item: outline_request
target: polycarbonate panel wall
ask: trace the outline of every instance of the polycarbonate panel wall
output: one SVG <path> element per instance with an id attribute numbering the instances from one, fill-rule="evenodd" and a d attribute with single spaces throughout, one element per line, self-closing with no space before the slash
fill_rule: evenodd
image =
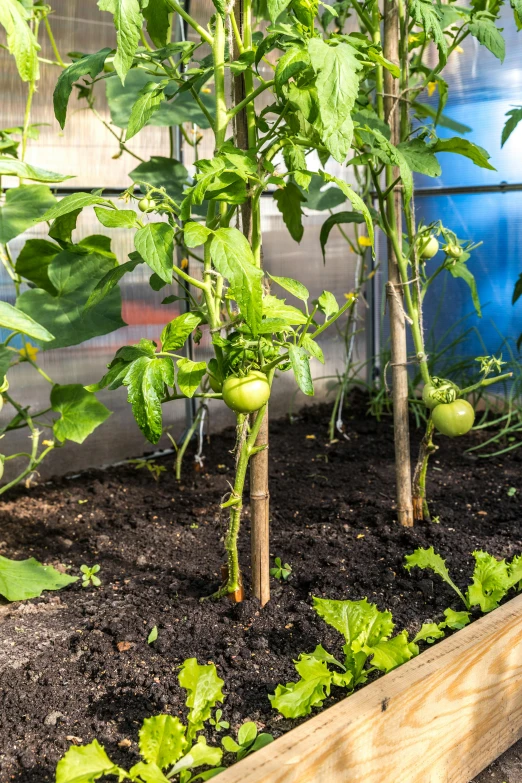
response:
<path id="1" fill-rule="evenodd" d="M 503 64 L 471 36 L 462 43 L 463 53 L 453 53 L 443 74 L 449 85 L 449 98 L 443 114 L 472 129 L 464 137 L 486 149 L 496 170 L 480 168 L 464 157 L 448 153 L 438 155 L 443 175 L 437 179 L 416 175 L 416 187 L 423 190 L 416 198 L 416 217 L 426 223 L 439 220 L 460 238 L 484 243 L 472 253 L 468 266 L 475 276 L 483 313 L 482 319 L 476 315 L 467 285 L 445 272 L 440 275 L 425 302 L 425 326 L 428 348 L 450 346 L 459 334 L 464 339 L 444 357 L 451 363 L 457 355 L 463 358 L 503 352 L 504 359 L 509 359 L 505 337 L 517 357 L 516 342 L 522 331 L 522 304 L 510 305 L 515 282 L 521 272 L 522 239 L 522 124 L 501 149 L 501 135 L 508 109 L 522 104 L 522 60 L 519 35 L 515 27 L 511 8 L 505 6 L 500 26 L 506 41 L 506 57 Z M 454 130 L 438 126 L 437 135 L 445 138 L 457 135 Z M 383 321 L 382 345 L 386 344 L 389 330 L 386 317 Z M 434 270 L 443 257 L 439 255 L 428 263 L 428 270 Z M 501 184 L 521 187 L 520 191 L 501 192 Z M 383 309 L 381 275 L 380 300 L 381 314 Z M 436 107 L 436 93 L 429 101 Z"/>
<path id="2" fill-rule="evenodd" d="M 99 187 L 123 189 L 130 185 L 127 172 L 140 163 L 127 155 L 118 157 L 118 142 L 109 129 L 118 134 L 120 129 L 112 127 L 102 84 L 98 86 L 96 107 L 106 126 L 72 95 L 65 130 L 61 131 L 52 111 L 52 92 L 60 69 L 43 66 L 39 89 L 34 99 L 33 122 L 48 123 L 41 128 L 40 140 L 31 142 L 26 160 L 50 170 L 77 175 L 67 185 L 87 190 Z M 91 340 L 83 345 L 39 354 L 43 369 L 58 383 L 91 383 L 100 379 L 117 348 L 145 337 L 158 340 L 164 323 L 179 314 L 179 304 L 161 306 L 161 301 L 174 289 L 167 287 L 156 293 L 148 286 L 149 267 L 139 266 L 121 282 L 125 327 L 111 334 Z M 267 197 L 262 200 L 265 267 L 274 274 L 300 278 L 315 298 L 325 289 L 331 290 L 342 305 L 345 294 L 353 289 L 356 258 L 338 231 L 333 229 L 328 245 L 326 266 L 323 262 L 319 240 L 320 226 L 329 213 L 314 213 L 305 219 L 305 235 L 300 245 L 292 240 L 272 199 Z M 114 413 L 81 447 L 70 443 L 51 454 L 39 471 L 42 477 L 112 462 L 153 450 L 137 428 L 126 400 L 126 389 L 113 392 L 102 391 L 98 396 Z M 92 52 L 115 43 L 112 17 L 99 11 L 94 1 L 55 0 L 52 24 L 58 47 L 64 58 L 68 51 Z M 2 96 L 1 128 L 20 124 L 24 111 L 26 86 L 19 81 L 12 58 L 0 48 L 0 88 Z M 10 373 L 11 386 L 20 402 L 42 409 L 48 405 L 49 384 L 27 365 L 22 365 Z M 326 361 L 325 366 L 313 362 L 317 399 L 325 395 L 327 382 L 343 365 L 344 342 L 333 329 L 321 341 Z M 99 225 L 92 210 L 86 209 L 80 216 L 74 239 L 78 240 L 95 232 L 112 236 L 112 248 L 121 264 L 133 248 L 131 233 L 120 229 L 110 230 Z M 140 158 L 169 154 L 168 129 L 149 127 L 130 141 L 129 146 Z M 298 391 L 290 373 L 285 373 L 276 382 L 271 407 L 272 415 L 280 415 L 311 400 Z M 186 426 L 185 401 L 176 401 L 163 407 L 165 423 L 171 426 L 173 435 L 178 438 Z M 3 443 L 7 453 L 28 450 L 28 430 L 8 434 Z M 223 404 L 212 404 L 209 423 L 213 431 L 234 420 Z M 2 267 L 0 273 L 0 297 L 13 303 L 13 290 Z M 44 228 L 39 226 L 11 244 L 15 258 L 27 237 L 45 237 Z M 194 359 L 211 358 L 208 336 L 204 335 L 200 346 L 194 346 Z M 211 3 L 192 4 L 196 16 L 205 21 L 213 11 Z M 212 145 L 207 132 L 199 151 L 201 156 L 212 155 Z M 52 58 L 52 51 L 44 33 L 42 40 L 42 57 Z M 364 361 L 364 335 L 356 343 L 356 358 Z M 273 292 L 295 304 L 290 295 L 280 289 Z M 191 169 L 192 155 L 186 149 L 185 164 Z M 169 440 L 164 436 L 158 448 L 169 447 Z M 365 318 L 365 308 L 360 306 L 360 317 Z"/>

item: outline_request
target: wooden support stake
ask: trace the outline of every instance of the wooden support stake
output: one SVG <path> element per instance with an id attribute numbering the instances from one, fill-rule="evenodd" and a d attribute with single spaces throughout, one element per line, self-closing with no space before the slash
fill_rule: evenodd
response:
<path id="1" fill-rule="evenodd" d="M 314 716 L 280 738 L 221 773 L 219 783 L 375 783 L 467 783 L 522 736 L 522 596 L 518 596 L 499 608 L 446 639 L 428 648 L 420 655 L 328 709 Z"/>
<path id="2" fill-rule="evenodd" d="M 263 422 L 256 440 L 255 446 L 265 446 L 263 450 L 255 454 L 250 461 L 250 488 L 252 592 L 263 607 L 270 600 L 269 550 L 269 497 L 268 474 L 268 444 L 269 438 L 268 405 Z M 236 147 L 249 150 L 248 125 L 246 110 L 244 109 L 235 116 L 234 125 L 234 135 Z M 252 245 L 253 227 L 252 200 L 248 199 L 241 207 L 242 232 Z M 234 79 L 234 98 L 236 105 L 246 96 L 244 74 L 238 74 Z M 234 12 L 241 37 L 244 31 L 243 8 L 243 0 L 235 0 Z M 239 59 L 239 52 L 234 40 L 234 58 Z"/>
<path id="3" fill-rule="evenodd" d="M 403 299 L 398 265 L 391 241 L 388 238 L 388 282 L 387 291 L 391 338 L 392 388 L 397 496 L 397 511 L 400 524 L 408 527 L 413 526 L 410 450 L 406 326 L 402 303 Z M 399 83 L 388 70 L 384 68 L 384 103 L 385 117 L 391 128 L 391 142 L 396 145 L 400 142 L 400 128 Z M 394 63 L 399 64 L 399 23 L 398 0 L 384 0 L 384 56 Z M 402 245 L 402 209 L 400 188 L 396 188 L 393 193 L 393 207 L 389 201 L 388 218 L 391 225 L 395 227 L 400 245 Z M 398 169 L 389 167 L 387 174 L 387 187 L 398 177 Z"/>

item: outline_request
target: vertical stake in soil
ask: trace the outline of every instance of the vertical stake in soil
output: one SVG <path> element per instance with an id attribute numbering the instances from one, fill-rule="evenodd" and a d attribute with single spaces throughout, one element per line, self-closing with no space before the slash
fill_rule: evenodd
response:
<path id="1" fill-rule="evenodd" d="M 250 462 L 250 501 L 251 523 L 251 560 L 252 592 L 263 607 L 270 600 L 269 549 L 269 497 L 268 474 L 268 447 L 269 429 L 267 408 L 255 444 L 256 448 L 262 448 L 252 455 Z M 236 147 L 248 150 L 256 139 L 251 137 L 255 131 L 255 125 L 249 124 L 246 107 L 234 117 L 234 132 Z M 252 246 L 254 221 L 259 221 L 259 200 L 256 202 L 254 215 L 252 201 L 248 199 L 241 207 L 242 231 Z M 234 12 L 239 32 L 246 48 L 252 43 L 245 39 L 245 10 L 250 16 L 250 5 L 245 9 L 243 0 L 236 0 Z M 236 105 L 247 95 L 244 74 L 238 74 L 234 79 L 234 94 Z M 238 59 L 240 53 L 234 41 L 234 59 Z M 261 267 L 261 252 L 254 256 Z M 250 19 L 247 19 L 247 27 L 250 32 Z M 251 425 L 255 418 L 254 414 Z"/>
<path id="2" fill-rule="evenodd" d="M 387 299 L 389 311 L 391 340 L 391 353 L 393 388 L 392 393 L 393 405 L 396 477 L 397 487 L 397 509 L 399 522 L 404 526 L 413 526 L 409 429 L 406 323 L 402 302 L 401 280 L 396 256 L 390 239 L 388 237 L 388 274 Z M 400 141 L 399 83 L 388 70 L 384 68 L 384 105 L 385 117 L 390 126 L 392 144 L 397 145 Z M 399 64 L 399 17 L 398 0 L 385 0 L 384 9 L 384 56 L 394 63 Z M 402 243 L 402 227 L 401 194 L 400 186 L 396 186 L 390 194 L 387 200 L 388 223 L 395 229 L 400 247 Z M 399 175 L 397 168 L 386 166 L 386 188 L 390 187 Z"/>

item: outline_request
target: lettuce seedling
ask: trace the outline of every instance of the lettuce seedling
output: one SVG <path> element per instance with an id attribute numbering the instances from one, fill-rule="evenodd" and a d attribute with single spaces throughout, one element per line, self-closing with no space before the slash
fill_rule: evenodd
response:
<path id="1" fill-rule="evenodd" d="M 387 610 L 383 612 L 365 599 L 358 601 L 331 600 L 313 597 L 313 607 L 318 615 L 343 636 L 345 643 L 342 648 L 344 657 L 342 663 L 320 645 L 310 654 L 301 654 L 294 665 L 300 677 L 299 681 L 277 686 L 275 693 L 269 696 L 272 706 L 287 718 L 296 718 L 310 714 L 313 708 L 321 707 L 326 697 L 330 695 L 331 686 L 344 687 L 351 693 L 356 686 L 364 683 L 372 671 L 388 672 L 420 653 L 416 640 L 410 642 L 406 630 L 392 637 L 394 625 L 391 613 Z M 365 666 L 370 660 L 370 666 Z"/>
<path id="2" fill-rule="evenodd" d="M 236 762 L 250 754 L 273 742 L 274 738 L 271 734 L 267 733 L 258 734 L 258 730 L 256 724 L 252 721 L 248 721 L 241 725 L 237 734 L 237 742 L 230 736 L 225 736 L 222 740 L 222 744 L 225 750 L 236 755 Z"/>
<path id="3" fill-rule="evenodd" d="M 96 564 L 91 567 L 84 565 L 80 566 L 80 570 L 82 574 L 82 587 L 86 588 L 90 586 L 99 587 L 101 584 L 101 579 L 95 575 L 101 570 L 100 565 Z"/>
<path id="4" fill-rule="evenodd" d="M 405 558 L 406 562 L 405 568 L 409 571 L 414 567 L 431 570 L 440 576 L 457 594 L 466 608 L 467 612 L 454 612 L 450 610 L 445 611 L 446 621 L 438 625 L 438 628 L 449 627 L 453 629 L 459 629 L 469 622 L 469 612 L 473 607 L 478 606 L 482 612 L 486 613 L 498 607 L 499 603 L 512 588 L 522 589 L 522 557 L 516 555 L 509 564 L 504 559 L 498 560 L 487 552 L 481 551 L 472 552 L 475 562 L 472 581 L 464 595 L 452 580 L 443 558 L 431 547 L 427 549 L 419 548 Z M 463 622 L 466 617 L 468 622 Z"/>
<path id="5" fill-rule="evenodd" d="M 121 780 L 127 779 L 139 783 L 168 783 L 175 780 L 179 783 L 189 783 L 209 780 L 224 769 L 220 765 L 223 753 L 219 747 L 209 746 L 203 735 L 196 736 L 203 728 L 217 702 L 222 702 L 224 698 L 222 688 L 224 682 L 219 677 L 214 664 L 199 665 L 194 657 L 183 662 L 178 678 L 180 684 L 187 692 L 186 705 L 189 709 L 185 725 L 177 716 L 162 714 L 145 719 L 139 734 L 139 749 L 143 760 L 127 771 L 112 762 L 105 750 L 96 739 L 86 746 L 71 746 L 57 765 L 56 783 L 90 783 L 102 776 L 115 775 Z M 207 770 L 192 772 L 204 766 L 211 768 Z"/>

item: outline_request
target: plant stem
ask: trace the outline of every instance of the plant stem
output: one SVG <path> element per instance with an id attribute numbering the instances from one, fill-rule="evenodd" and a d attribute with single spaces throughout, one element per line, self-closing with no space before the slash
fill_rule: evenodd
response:
<path id="1" fill-rule="evenodd" d="M 211 46 L 213 45 L 213 38 L 211 34 L 197 23 L 184 9 L 181 4 L 174 0 L 165 0 L 166 4 L 175 11 L 200 35 L 203 40 Z"/>
<path id="2" fill-rule="evenodd" d="M 203 406 L 200 406 L 188 431 L 181 446 L 177 452 L 175 466 L 175 476 L 177 481 L 181 481 L 181 470 L 183 458 L 187 448 L 193 436 L 196 431 L 204 409 Z"/>
<path id="3" fill-rule="evenodd" d="M 430 521 L 430 515 L 429 508 L 426 496 L 426 480 L 429 458 L 438 448 L 433 442 L 434 426 L 431 414 L 426 424 L 426 430 L 419 449 L 419 453 L 416 467 L 413 479 L 413 508 L 415 521 Z"/>

